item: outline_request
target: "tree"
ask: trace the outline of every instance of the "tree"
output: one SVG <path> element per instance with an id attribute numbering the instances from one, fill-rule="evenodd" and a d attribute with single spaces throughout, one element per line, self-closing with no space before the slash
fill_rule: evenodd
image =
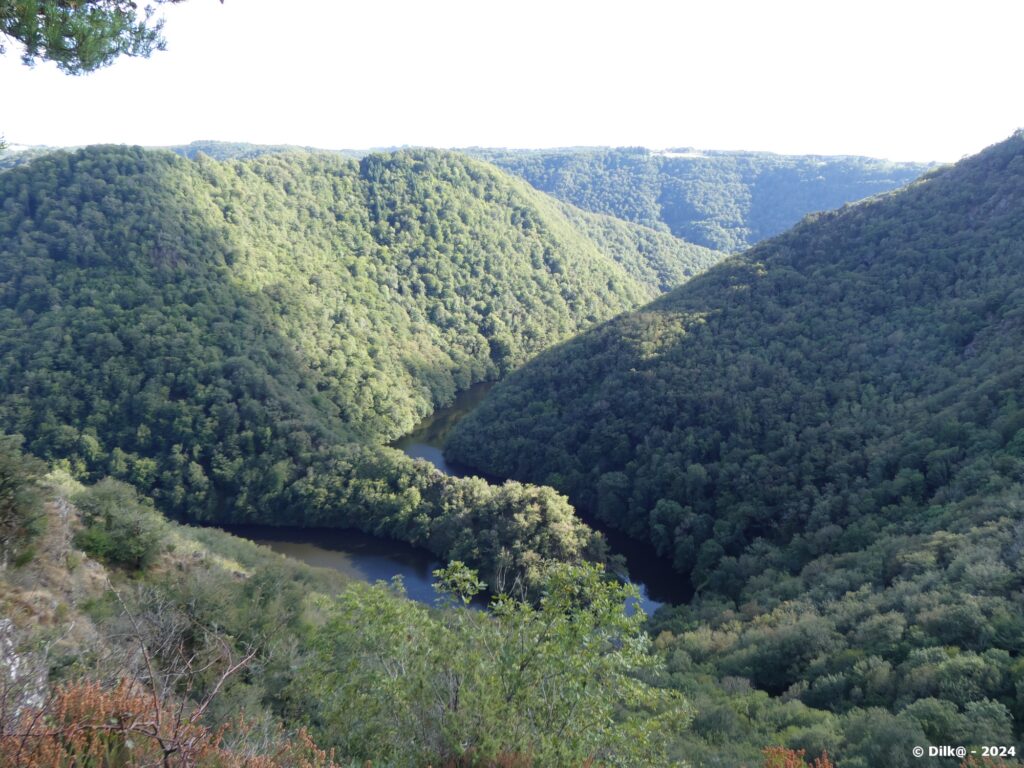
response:
<path id="1" fill-rule="evenodd" d="M 16 562 L 26 545 L 41 529 L 43 522 L 38 482 L 43 469 L 43 464 L 21 453 L 21 438 L 0 434 L 0 571 L 13 558 Z"/>
<path id="2" fill-rule="evenodd" d="M 41 60 L 55 62 L 62 71 L 69 74 L 87 73 L 110 64 L 121 55 L 148 57 L 155 51 L 164 49 L 165 42 L 161 34 L 163 20 L 154 17 L 155 7 L 147 4 L 142 10 L 134 0 L 0 0 L 0 33 L 24 45 L 22 60 L 30 66 Z M 154 0 L 155 4 L 176 3 L 182 0 Z M 0 43 L 0 54 L 7 49 Z"/>
<path id="3" fill-rule="evenodd" d="M 641 681 L 658 677 L 658 658 L 649 654 L 642 613 L 626 614 L 625 602 L 636 594 L 634 588 L 606 579 L 598 566 L 549 565 L 539 603 L 521 602 L 505 594 L 494 597 L 489 614 L 464 607 L 481 587 L 476 573 L 457 561 L 436 574 L 451 597 L 448 608 L 433 613 L 420 604 L 394 598 L 384 586 L 353 585 L 333 601 L 324 602 L 328 620 L 311 629 L 314 654 L 292 684 L 295 695 L 317 699 L 314 731 L 350 756 L 383 758 L 405 766 L 450 761 L 476 765 L 505 764 L 529 756 L 535 765 L 663 766 L 673 764 L 667 754 L 668 740 L 687 726 L 692 710 L 679 694 Z"/>
<path id="4" fill-rule="evenodd" d="M 155 558 L 164 545 L 166 534 L 166 524 L 160 514 L 139 497 L 132 486 L 110 478 L 105 479 L 76 495 L 73 500 L 80 510 L 84 527 L 76 536 L 76 543 L 91 556 L 110 563 L 133 569 L 144 568 Z"/>

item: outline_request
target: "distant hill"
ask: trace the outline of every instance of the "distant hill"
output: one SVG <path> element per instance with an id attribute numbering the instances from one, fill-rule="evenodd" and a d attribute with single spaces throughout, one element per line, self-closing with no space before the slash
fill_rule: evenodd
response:
<path id="1" fill-rule="evenodd" d="M 56 148 L 52 148 L 43 146 L 19 146 L 0 147 L 0 170 L 26 164 L 39 157 L 54 151 L 60 151 Z"/>
<path id="2" fill-rule="evenodd" d="M 196 159 L 200 154 L 218 161 L 233 160 L 249 160 L 268 154 L 309 153 L 335 155 L 357 159 L 373 153 L 368 150 L 325 150 L 312 147 L 295 145 L 267 145 L 238 142 L 200 140 L 182 145 L 172 145 L 164 147 L 149 147 L 149 149 L 164 149 L 189 159 Z M 53 152 L 74 151 L 83 147 L 51 147 L 40 145 L 28 145 L 0 149 L 0 170 L 26 164 L 39 157 Z"/>
<path id="3" fill-rule="evenodd" d="M 184 145 L 172 145 L 164 148 L 189 159 L 194 159 L 201 154 L 215 160 L 247 160 L 270 154 L 276 154 L 302 152 L 311 152 L 319 154 L 333 154 L 357 159 L 371 153 L 370 151 L 356 150 L 325 150 L 312 147 L 295 145 L 265 145 L 240 142 L 231 142 L 204 140 L 197 140 Z"/>
<path id="4" fill-rule="evenodd" d="M 896 163 L 864 157 L 830 156 L 790 156 L 753 152 L 703 151 L 680 149 L 655 152 L 642 148 L 581 148 L 522 150 L 471 148 L 459 151 L 487 161 L 527 180 L 532 186 L 580 209 L 635 223 L 714 250 L 735 252 L 791 227 L 807 214 L 831 209 L 908 183 L 933 166 L 925 163 Z M 266 155 L 302 152 L 334 155 L 358 159 L 374 153 L 368 150 L 324 150 L 293 145 L 263 145 L 240 142 L 196 141 L 165 148 L 191 160 L 202 154 L 214 160 L 249 160 Z M 0 169 L 20 165 L 56 149 L 30 146 L 19 152 L 0 151 Z M 398 149 L 383 152 L 416 150 Z"/>
<path id="5" fill-rule="evenodd" d="M 581 208 L 669 231 L 675 236 L 719 250 L 737 251 L 789 228 L 809 213 L 826 210 L 907 184 L 933 166 L 921 163 L 897 163 L 855 156 L 790 156 L 759 152 L 702 151 L 682 149 L 655 152 L 642 148 L 574 148 L 545 150 L 472 149 L 468 151 L 528 180 L 534 187 Z"/>
<path id="6" fill-rule="evenodd" d="M 43 155 L 28 165 L 0 173 L 0 426 L 27 436 L 26 449 L 87 479 L 109 474 L 132 482 L 170 514 L 209 521 L 247 520 L 357 525 L 483 563 L 516 540 L 529 552 L 526 529 L 501 532 L 482 522 L 474 528 L 497 536 L 487 545 L 458 534 L 468 517 L 449 531 L 438 520 L 455 512 L 513 517 L 509 507 L 530 503 L 563 517 L 569 550 L 587 539 L 564 501 L 541 489 L 501 489 L 445 478 L 382 446 L 474 382 L 493 379 L 574 333 L 640 304 L 715 262 L 721 255 L 650 230 L 568 209 L 492 166 L 454 154 L 429 150 L 353 158 L 314 153 L 266 154 L 243 161 L 186 160 L 169 152 L 117 146 Z M 473 489 L 473 502 L 455 499 Z"/>

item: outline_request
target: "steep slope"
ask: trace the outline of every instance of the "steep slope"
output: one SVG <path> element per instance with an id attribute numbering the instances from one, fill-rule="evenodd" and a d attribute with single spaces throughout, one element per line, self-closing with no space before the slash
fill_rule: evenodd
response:
<path id="1" fill-rule="evenodd" d="M 613 216 L 586 211 L 569 204 L 563 203 L 557 206 L 559 212 L 613 258 L 635 280 L 644 286 L 654 286 L 661 292 L 665 292 L 684 283 L 692 277 L 703 272 L 723 259 L 725 253 L 679 239 L 663 231 L 629 223 Z"/>
<path id="2" fill-rule="evenodd" d="M 53 154 L 0 176 L 0 425 L 27 438 L 27 449 L 86 478 L 108 473 L 131 481 L 169 513 L 200 519 L 355 524 L 485 563 L 505 547 L 523 554 L 534 547 L 493 521 L 463 532 L 467 520 L 533 504 L 535 512 L 514 524 L 546 528 L 548 514 L 561 521 L 567 555 L 588 539 L 563 501 L 543 489 L 498 489 L 445 479 L 378 445 L 403 433 L 462 387 L 499 375 L 561 339 L 658 294 L 664 286 L 717 256 L 666 237 L 602 223 L 591 239 L 585 213 L 567 218 L 559 204 L 484 163 L 440 152 L 406 152 L 355 159 L 315 154 L 269 155 L 242 162 L 187 161 L 170 153 L 123 148 L 97 148 Z M 490 530 L 486 546 L 473 536 Z"/>
<path id="3" fill-rule="evenodd" d="M 477 576 L 458 563 L 438 574 L 438 586 L 450 600 L 430 607 L 404 599 L 399 583 L 371 585 L 351 580 L 332 570 L 309 567 L 217 530 L 170 524 L 130 486 L 108 478 L 86 488 L 60 472 L 51 473 L 0 435 L 0 767 L 73 766 L 212 768 L 336 768 L 343 766 L 516 765 L 580 766 L 596 753 L 612 764 L 654 768 L 667 766 L 668 737 L 691 719 L 683 698 L 639 683 L 638 674 L 657 675 L 661 665 L 649 655 L 642 615 L 623 610 L 635 589 L 606 578 L 598 565 L 550 564 L 544 605 L 523 604 L 506 594 L 487 612 L 462 604 L 478 591 Z M 309 737 L 334 752 L 331 760 Z M 11 548 L 11 529 L 23 529 Z"/>
<path id="4" fill-rule="evenodd" d="M 484 404 L 457 427 L 447 447 L 449 457 L 492 474 L 552 484 L 606 522 L 648 539 L 699 586 L 711 580 L 727 592 L 738 586 L 728 572 L 738 556 L 764 563 L 780 558 L 791 571 L 821 553 L 860 550 L 887 525 L 904 520 L 914 530 L 926 525 L 929 506 L 999 491 L 1024 478 L 1024 268 L 1024 135 L 1019 135 L 951 168 L 932 173 L 910 188 L 808 220 L 790 232 L 734 258 L 641 310 L 624 315 L 536 359 L 493 389 Z"/>
<path id="5" fill-rule="evenodd" d="M 930 744 L 1013 744 L 1024 726 L 1024 408 L 1024 132 L 954 167 L 936 172 L 903 190 L 810 219 L 789 233 L 733 258 L 643 309 L 606 323 L 535 359 L 498 386 L 449 438 L 448 457 L 494 474 L 549 482 L 608 523 L 650 540 L 697 592 L 689 604 L 660 610 L 650 625 L 669 667 L 668 684 L 686 692 L 699 710 L 692 733 L 681 735 L 677 749 L 696 765 L 760 765 L 758 745 L 769 742 L 834 756 L 841 767 L 929 765 L 909 755 Z"/>
<path id="6" fill-rule="evenodd" d="M 931 166 L 920 163 L 893 163 L 864 157 L 789 156 L 752 152 L 700 151 L 685 149 L 654 153 L 642 148 L 597 149 L 582 148 L 538 151 L 476 150 L 472 152 L 529 181 L 535 187 L 579 207 L 668 231 L 684 240 L 734 252 L 787 229 L 808 213 L 832 209 L 853 201 L 907 184 Z"/>

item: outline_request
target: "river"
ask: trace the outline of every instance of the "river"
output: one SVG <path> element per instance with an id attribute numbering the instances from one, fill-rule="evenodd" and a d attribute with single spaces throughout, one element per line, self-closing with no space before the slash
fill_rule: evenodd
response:
<path id="1" fill-rule="evenodd" d="M 649 615 L 663 604 L 686 602 L 691 594 L 685 579 L 657 554 L 649 543 L 636 540 L 618 531 L 606 528 L 586 514 L 579 514 L 585 522 L 604 533 L 613 554 L 622 555 L 626 561 L 632 583 L 636 585 L 641 595 L 640 604 Z M 462 477 L 480 473 L 446 461 L 443 454 L 443 446 L 449 432 L 460 419 L 479 405 L 494 383 L 488 382 L 475 385 L 459 394 L 451 406 L 439 410 L 419 424 L 413 431 L 393 443 L 393 447 L 399 448 L 412 458 L 427 460 L 446 474 Z M 501 478 L 484 477 L 491 482 L 500 483 Z"/>
<path id="2" fill-rule="evenodd" d="M 474 474 L 471 470 L 446 462 L 443 453 L 443 446 L 449 432 L 461 418 L 476 408 L 483 400 L 495 382 L 483 382 L 472 386 L 458 394 L 450 406 L 440 409 L 417 425 L 413 431 L 393 442 L 392 447 L 399 448 L 412 458 L 426 460 L 446 474 L 458 477 L 468 476 Z"/>
<path id="3" fill-rule="evenodd" d="M 268 547 L 274 551 L 313 566 L 334 569 L 351 578 L 367 582 L 390 581 L 396 576 L 401 577 L 407 596 L 420 602 L 433 604 L 439 596 L 433 587 L 433 571 L 443 567 L 442 563 L 426 550 L 395 540 L 376 537 L 353 529 L 327 529 L 246 525 L 226 525 L 221 527 L 229 533 Z"/>
<path id="4" fill-rule="evenodd" d="M 432 604 L 438 596 L 432 585 L 432 572 L 444 565 L 428 552 L 401 542 L 376 537 L 350 529 L 313 529 L 261 526 L 232 526 L 224 529 L 269 547 L 275 551 L 314 566 L 333 568 L 354 578 L 367 581 L 388 580 L 397 575 L 401 577 L 409 598 Z M 683 578 L 655 553 L 650 545 L 630 538 L 619 532 L 604 528 L 583 514 L 585 522 L 604 532 L 612 553 L 624 556 L 630 573 L 630 579 L 641 594 L 639 604 L 649 616 L 662 604 L 684 602 L 689 596 Z M 413 458 L 428 461 L 447 474 L 461 477 L 474 474 L 471 470 L 446 462 L 442 452 L 444 441 L 452 427 L 483 400 L 493 383 L 487 382 L 475 385 L 459 394 L 450 406 L 440 409 L 422 422 L 411 432 L 391 444 Z"/>

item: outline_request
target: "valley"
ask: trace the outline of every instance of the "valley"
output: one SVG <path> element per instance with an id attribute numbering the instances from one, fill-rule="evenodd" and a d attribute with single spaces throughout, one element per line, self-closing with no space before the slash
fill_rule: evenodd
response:
<path id="1" fill-rule="evenodd" d="M 356 530 L 318 529 L 259 526 L 227 526 L 222 529 L 312 566 L 332 568 L 349 577 L 371 582 L 401 577 L 409 598 L 431 605 L 437 600 L 433 572 L 443 564 L 424 551 L 392 540 L 373 537 Z M 609 558 L 621 557 L 630 581 L 640 591 L 638 605 L 649 615 L 666 603 L 682 603 L 691 595 L 671 567 L 658 558 L 653 548 L 610 529 L 603 533 L 609 545 Z M 443 455 L 444 441 L 448 433 L 460 420 L 482 402 L 494 383 L 484 382 L 459 393 L 451 406 L 440 409 L 422 422 L 412 432 L 391 443 L 413 459 L 429 462 L 444 474 L 456 477 L 473 476 L 471 470 L 446 462 Z M 502 479 L 488 476 L 484 480 L 500 486 Z M 594 521 L 584 517 L 584 521 L 599 530 Z"/>
<path id="2" fill-rule="evenodd" d="M 648 615 L 666 603 L 683 603 L 691 594 L 672 569 L 658 558 L 654 549 L 611 528 L 603 529 L 599 522 L 582 515 L 582 520 L 603 535 L 609 545 L 609 558 L 621 557 L 629 579 L 640 591 L 639 604 Z M 392 443 L 412 458 L 428 461 L 443 473 L 456 476 L 466 476 L 474 474 L 469 468 L 445 460 L 443 451 L 446 438 L 460 421 L 482 403 L 494 384 L 485 383 L 460 393 L 451 406 L 440 410 L 422 422 L 413 432 Z M 483 474 L 488 483 L 499 484 L 506 479 Z"/>
<path id="3" fill-rule="evenodd" d="M 225 716 L 246 701 L 271 722 L 310 728 L 318 743 L 399 767 L 454 753 L 446 728 L 518 753 L 542 748 L 546 764 L 576 765 L 599 749 L 628 765 L 759 765 L 764 746 L 836 757 L 841 768 L 895 765 L 876 756 L 940 738 L 935 722 L 1009 743 L 1020 715 L 1019 507 L 1021 475 L 1018 346 L 1020 135 L 980 155 L 928 174 L 908 187 L 806 218 L 792 230 L 732 256 L 681 240 L 665 230 L 575 208 L 478 159 L 434 149 L 347 155 L 227 145 L 221 159 L 114 146 L 44 154 L 0 173 L 0 414 L 8 486 L 32 487 L 67 513 L 66 538 L 37 552 L 35 522 L 11 529 L 6 603 L 25 649 L 45 642 L 28 627 L 33 583 L 99 639 L 148 603 L 203 617 L 202 647 L 259 648 L 259 668 L 224 700 Z M 112 607 L 98 590 L 81 602 L 73 569 L 82 564 L 134 599 Z M 429 702 L 452 679 L 467 680 L 486 718 Z M 529 685 L 521 673 L 535 662 L 497 654 L 495 632 L 522 649 L 549 648 Z M 550 720 L 607 723 L 576 744 L 553 736 Z M 605 685 L 588 691 L 591 664 L 607 669 Z M 422 738 L 406 743 L 399 737 L 413 720 L 423 724 Z M 17 489 L 11 509 L 31 509 L 33 493 Z M 551 695 L 543 718 L 521 702 Z M 69 660 L 85 653 L 77 637 L 62 642 Z M 562 681 L 557 697 L 541 682 L 547 674 Z"/>
<path id="4" fill-rule="evenodd" d="M 95 0 L 0 0 L 0 682 L 0 768 L 1024 768 L 1024 111 L 1018 98 L 1022 4 L 692 2 L 621 6 L 587 3 L 310 3 Z"/>
<path id="5" fill-rule="evenodd" d="M 691 242 L 734 253 L 788 229 L 808 213 L 829 209 L 907 184 L 933 167 L 925 163 L 895 163 L 864 157 L 790 156 L 767 153 L 679 149 L 654 152 L 641 148 L 580 148 L 556 150 L 473 150 L 469 151 L 526 180 L 534 187 L 584 210 L 602 213 L 664 231 Z"/>

